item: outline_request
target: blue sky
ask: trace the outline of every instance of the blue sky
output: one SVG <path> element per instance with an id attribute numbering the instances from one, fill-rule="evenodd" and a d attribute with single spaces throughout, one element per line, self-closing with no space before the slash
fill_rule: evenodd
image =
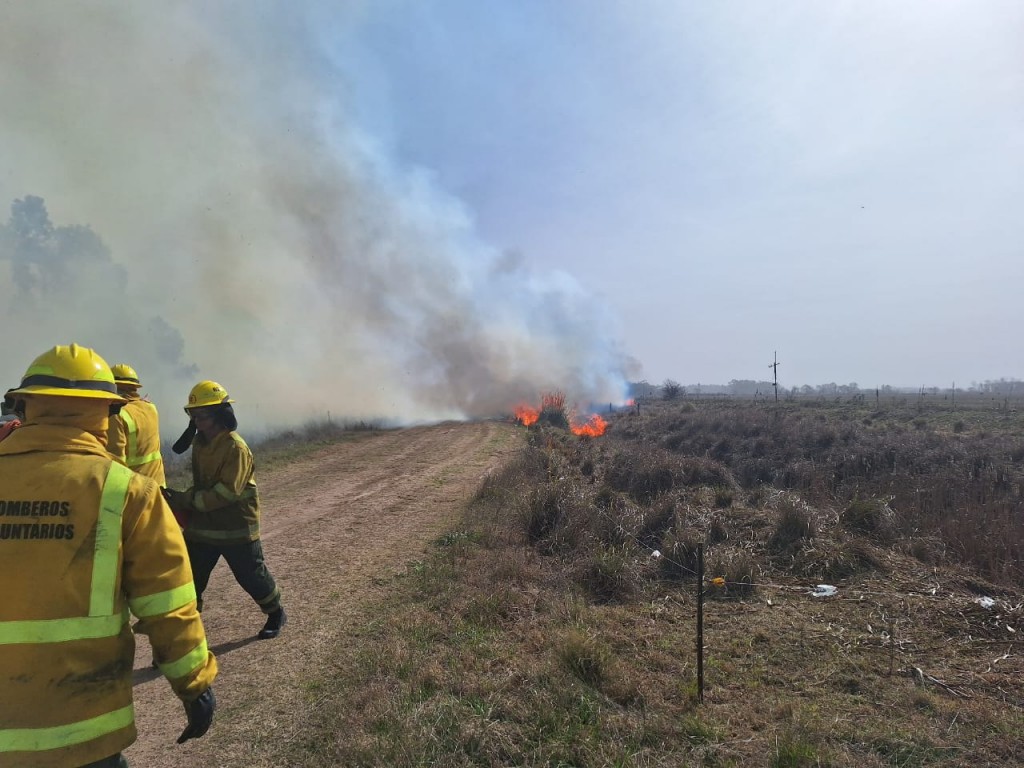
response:
<path id="1" fill-rule="evenodd" d="M 75 340 L 137 367 L 160 405 L 176 408 L 196 377 L 219 380 L 266 423 L 331 413 L 410 420 L 491 414 L 556 387 L 581 404 L 620 400 L 627 380 L 715 383 L 768 377 L 777 350 L 780 383 L 939 386 L 1023 375 L 1021 286 L 1024 282 L 1024 4 L 998 1 L 714 2 L 584 0 L 304 2 L 234 1 L 153 6 L 126 2 L 92 5 L 41 0 L 7 6 L 0 32 L 0 204 L 38 194 L 56 227 L 90 226 L 110 251 L 110 268 L 92 268 L 64 253 L 74 289 L 24 290 L 0 314 L 22 329 L 18 349 L 0 361 L 0 376 L 14 381 L 30 358 L 54 343 Z M 0 272 L 11 282 L 21 250 L 0 238 Z M 279 411 L 280 392 L 288 392 L 302 413 Z"/>

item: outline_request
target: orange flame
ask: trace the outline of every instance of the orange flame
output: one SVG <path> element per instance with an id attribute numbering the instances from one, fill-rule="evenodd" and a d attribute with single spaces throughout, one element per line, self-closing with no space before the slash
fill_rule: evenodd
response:
<path id="1" fill-rule="evenodd" d="M 514 411 L 515 417 L 519 422 L 525 426 L 530 426 L 538 420 L 540 411 L 527 405 L 522 404 L 517 406 Z"/>
<path id="2" fill-rule="evenodd" d="M 546 411 L 566 413 L 566 395 L 558 390 L 542 394 L 540 409 L 523 403 L 514 407 L 514 417 L 517 422 L 528 427 L 538 422 L 540 415 Z M 600 415 L 594 414 L 585 422 L 579 420 L 574 408 L 567 415 L 571 432 L 576 435 L 588 437 L 596 437 L 605 434 L 607 423 Z"/>
<path id="3" fill-rule="evenodd" d="M 595 437 L 603 435 L 607 427 L 607 423 L 600 415 L 594 414 L 585 424 L 572 424 L 570 427 L 572 433 L 580 436 Z"/>

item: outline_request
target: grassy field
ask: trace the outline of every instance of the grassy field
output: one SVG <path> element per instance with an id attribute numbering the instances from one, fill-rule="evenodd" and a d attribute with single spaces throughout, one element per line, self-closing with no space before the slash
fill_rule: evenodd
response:
<path id="1" fill-rule="evenodd" d="M 483 483 L 460 525 L 386 589 L 388 595 L 323 662 L 329 672 L 298 682 L 310 691 L 305 740 L 281 746 L 280 764 L 300 766 L 1016 766 L 1024 763 L 1024 608 L 1021 554 L 1024 543 L 1024 413 L 991 402 L 925 403 L 911 399 L 899 403 L 796 401 L 773 404 L 723 400 L 658 402 L 615 414 L 604 438 L 579 438 L 552 426 L 524 429 L 524 449 L 515 461 Z M 697 605 L 703 612 L 703 686 L 698 681 Z"/>

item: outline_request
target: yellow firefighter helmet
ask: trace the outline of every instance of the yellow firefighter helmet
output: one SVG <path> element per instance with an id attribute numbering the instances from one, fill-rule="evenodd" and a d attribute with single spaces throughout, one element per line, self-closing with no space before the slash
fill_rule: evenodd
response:
<path id="1" fill-rule="evenodd" d="M 94 350 L 74 344 L 58 345 L 37 357 L 28 368 L 18 388 L 11 394 L 61 396 L 97 399 L 109 401 L 124 401 L 123 397 L 118 394 L 113 375 L 109 366 Z"/>
<path id="2" fill-rule="evenodd" d="M 141 383 L 136 372 L 130 365 L 122 363 L 114 365 L 111 370 L 116 384 L 122 386 L 140 387 Z"/>
<path id="3" fill-rule="evenodd" d="M 221 385 L 213 381 L 208 380 L 199 383 L 192 388 L 188 398 L 188 403 L 185 407 L 186 412 L 198 408 L 225 403 L 231 403 L 235 401 L 229 397 L 228 394 Z"/>

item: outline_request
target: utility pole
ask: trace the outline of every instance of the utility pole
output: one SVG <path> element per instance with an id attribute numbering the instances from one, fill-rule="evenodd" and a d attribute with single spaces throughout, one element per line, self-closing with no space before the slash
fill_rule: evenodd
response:
<path id="1" fill-rule="evenodd" d="M 773 352 L 773 363 L 769 367 L 773 369 L 773 374 L 774 378 L 773 385 L 775 396 L 775 403 L 778 404 L 778 389 L 777 372 L 777 368 L 779 364 L 777 360 L 777 352 Z"/>

